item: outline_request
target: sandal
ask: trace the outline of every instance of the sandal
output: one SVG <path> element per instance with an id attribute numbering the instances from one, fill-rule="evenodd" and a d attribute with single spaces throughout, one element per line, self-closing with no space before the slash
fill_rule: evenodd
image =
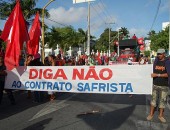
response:
<path id="1" fill-rule="evenodd" d="M 151 121 L 153 118 L 153 116 L 149 115 L 147 118 L 148 121 Z"/>
<path id="2" fill-rule="evenodd" d="M 162 123 L 166 123 L 166 119 L 162 116 L 163 117 L 158 116 L 158 118 Z"/>

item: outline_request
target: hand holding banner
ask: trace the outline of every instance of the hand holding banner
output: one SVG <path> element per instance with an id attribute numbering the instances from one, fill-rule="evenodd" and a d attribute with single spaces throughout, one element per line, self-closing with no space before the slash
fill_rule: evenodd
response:
<path id="1" fill-rule="evenodd" d="M 62 66 L 53 67 L 45 66 L 47 67 L 41 66 L 27 66 L 27 70 L 19 69 L 15 69 L 8 72 L 5 88 L 8 89 L 33 90 L 34 91 L 54 91 L 61 92 L 84 93 L 89 93 L 112 94 L 152 94 L 152 79 L 150 75 L 152 72 L 152 65 L 130 65 L 132 66 L 124 65 L 120 65 L 118 66 Z M 17 71 L 22 70 L 22 75 Z"/>

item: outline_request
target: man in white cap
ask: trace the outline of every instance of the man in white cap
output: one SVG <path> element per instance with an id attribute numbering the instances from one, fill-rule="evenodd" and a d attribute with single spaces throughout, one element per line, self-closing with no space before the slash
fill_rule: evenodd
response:
<path id="1" fill-rule="evenodd" d="M 152 119 L 154 115 L 155 108 L 158 104 L 159 109 L 159 114 L 158 119 L 163 123 L 167 122 L 166 121 L 163 114 L 165 106 L 168 93 L 168 77 L 170 77 L 170 61 L 165 56 L 165 49 L 158 49 L 157 54 L 157 58 L 154 63 L 153 68 L 153 74 L 152 72 L 151 76 L 153 79 L 153 89 L 151 103 L 150 109 L 150 113 L 148 117 L 147 118 L 148 121 L 152 120 Z M 157 98 L 159 99 L 158 103 L 157 105 Z"/>

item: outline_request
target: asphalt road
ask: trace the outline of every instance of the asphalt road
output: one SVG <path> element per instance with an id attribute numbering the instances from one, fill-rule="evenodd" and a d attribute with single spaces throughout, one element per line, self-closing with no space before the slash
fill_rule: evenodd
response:
<path id="1" fill-rule="evenodd" d="M 15 96 L 17 104 L 14 106 L 10 105 L 8 98 L 4 95 L 3 101 L 0 107 L 0 130 L 170 130 L 170 101 L 167 105 L 165 112 L 165 116 L 168 122 L 163 124 L 157 119 L 158 114 L 157 110 L 154 117 L 153 121 L 147 121 L 146 118 L 149 112 L 149 104 L 150 96 L 142 95 L 134 95 L 130 99 L 128 95 L 112 95 L 90 94 L 82 94 L 60 93 L 56 93 L 57 99 L 50 102 L 46 100 L 42 103 L 33 103 L 31 99 L 26 99 L 26 94 L 22 92 L 20 93 L 15 93 Z"/>

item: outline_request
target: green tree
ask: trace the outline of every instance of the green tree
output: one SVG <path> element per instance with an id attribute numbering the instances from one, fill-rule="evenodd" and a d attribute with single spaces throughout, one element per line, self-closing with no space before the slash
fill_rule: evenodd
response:
<path id="1" fill-rule="evenodd" d="M 156 34 L 155 30 L 151 30 L 148 34 L 148 39 L 151 39 L 151 35 L 152 36 Z"/>
<path id="2" fill-rule="evenodd" d="M 149 51 L 144 51 L 144 55 L 149 57 L 151 52 Z"/>
<path id="3" fill-rule="evenodd" d="M 109 48 L 109 28 L 106 28 L 102 34 L 101 34 L 99 39 L 96 40 L 95 50 L 103 51 L 107 51 Z M 119 32 L 113 31 L 110 30 L 110 38 L 112 42 L 113 40 L 115 39 L 118 33 Z M 113 45 L 111 41 L 110 45 L 111 49 L 111 51 L 113 51 Z"/>
<path id="4" fill-rule="evenodd" d="M 121 27 L 121 29 L 119 31 L 120 36 L 119 34 L 120 39 L 128 38 L 129 36 L 129 32 L 127 28 L 125 27 Z"/>
<path id="5" fill-rule="evenodd" d="M 82 29 L 80 28 L 76 31 L 73 27 L 69 26 L 67 27 L 51 27 L 53 28 L 49 30 L 49 31 L 45 33 L 45 41 L 47 45 L 51 48 L 56 49 L 57 43 L 62 49 L 63 47 L 64 51 L 68 50 L 70 46 L 74 47 L 78 47 L 82 44 L 84 44 L 84 42 L 87 42 L 87 37 L 86 32 Z M 91 37 L 92 40 L 96 37 L 92 36 Z"/>
<path id="6" fill-rule="evenodd" d="M 23 13 L 24 16 L 27 22 L 32 22 L 32 19 L 35 15 L 37 11 L 41 14 L 42 12 L 42 8 L 36 8 L 36 2 L 37 4 L 38 0 L 20 0 L 21 6 Z M 7 19 L 12 11 L 16 4 L 16 0 L 11 0 L 7 2 L 3 1 L 1 1 L 0 6 L 0 19 Z M 49 17 L 49 14 L 47 10 L 45 10 L 45 16 L 48 17 Z"/>
<path id="7" fill-rule="evenodd" d="M 4 43 L 2 39 L 0 39 L 0 50 L 2 47 L 3 51 L 6 47 L 5 41 Z M 0 30 L 0 35 L 1 37 L 2 30 Z"/>
<path id="8" fill-rule="evenodd" d="M 46 32 L 46 38 L 45 36 L 46 45 L 47 43 L 50 48 L 56 49 L 57 44 L 60 45 L 61 48 L 64 48 L 64 50 L 69 50 L 67 49 L 71 46 L 76 47 L 80 45 L 80 43 L 83 43 L 86 39 L 85 32 L 81 29 L 80 28 L 77 32 L 73 27 L 69 26 L 67 27 L 52 27 L 49 32 Z"/>
<path id="9" fill-rule="evenodd" d="M 52 30 L 51 28 L 49 32 L 45 32 L 45 44 L 47 44 L 49 48 L 53 48 L 55 50 L 57 46 L 57 44 L 60 44 L 61 38 L 61 37 L 58 31 L 56 31 L 56 28 L 52 27 Z"/>
<path id="10" fill-rule="evenodd" d="M 86 32 L 81 28 L 78 29 L 79 43 L 83 43 L 82 44 L 87 41 L 87 32 Z"/>
<path id="11" fill-rule="evenodd" d="M 168 50 L 169 44 L 168 46 L 169 40 L 169 27 L 166 28 L 166 29 L 159 32 L 160 33 L 156 33 L 152 35 L 151 34 L 150 40 L 151 38 L 151 45 L 150 46 L 151 50 L 156 51 L 157 51 L 158 48 L 163 48 L 167 50 Z"/>

